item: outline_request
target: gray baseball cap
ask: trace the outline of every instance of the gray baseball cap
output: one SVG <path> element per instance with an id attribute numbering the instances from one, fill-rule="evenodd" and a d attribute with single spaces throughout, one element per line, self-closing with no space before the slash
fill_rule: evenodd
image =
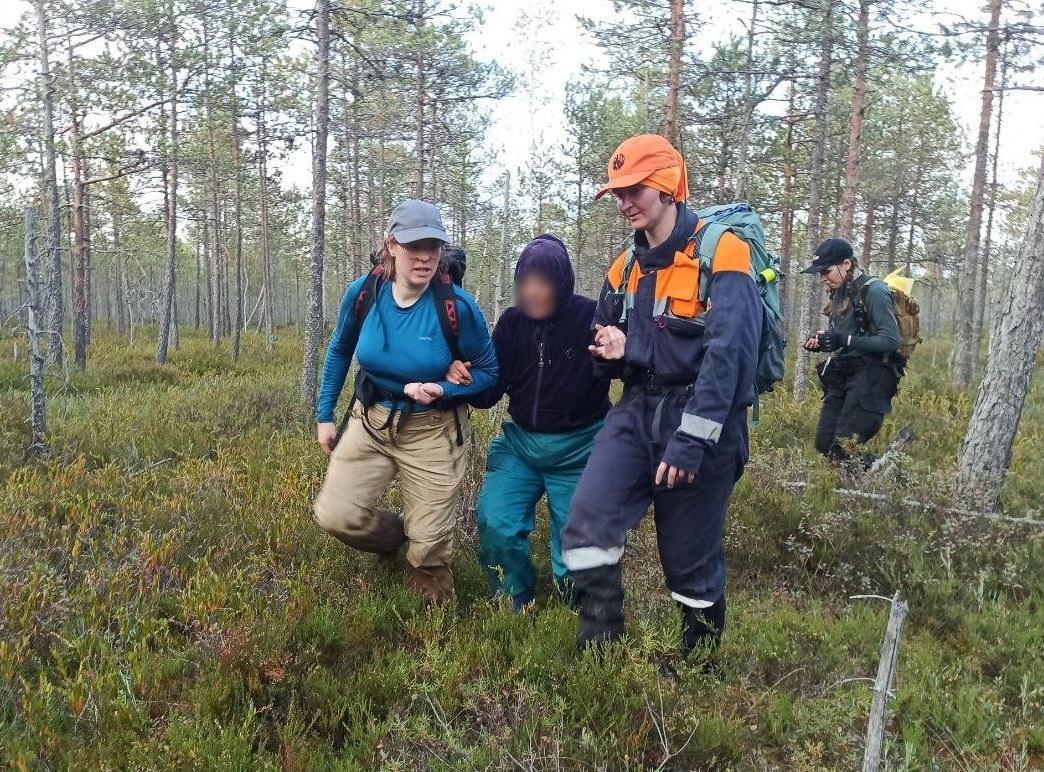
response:
<path id="1" fill-rule="evenodd" d="M 410 199 L 402 202 L 393 209 L 389 220 L 386 236 L 395 238 L 401 245 L 427 239 L 435 239 L 449 244 L 450 239 L 445 230 L 438 209 L 428 202 L 414 199 Z"/>

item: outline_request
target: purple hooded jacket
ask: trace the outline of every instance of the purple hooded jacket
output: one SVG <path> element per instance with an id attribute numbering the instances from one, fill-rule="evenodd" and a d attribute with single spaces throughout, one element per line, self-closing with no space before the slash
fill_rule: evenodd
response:
<path id="1" fill-rule="evenodd" d="M 515 423 L 526 431 L 544 433 L 564 433 L 584 428 L 604 418 L 610 407 L 609 394 L 610 379 L 596 375 L 587 347 L 593 340 L 592 324 L 596 305 L 594 300 L 574 294 L 574 274 L 565 244 L 553 235 L 545 234 L 530 241 L 522 251 L 514 273 L 516 282 L 524 273 L 535 271 L 545 275 L 557 288 L 557 309 L 549 319 L 534 320 L 524 315 L 517 306 L 506 309 L 496 323 L 492 337 L 499 361 L 499 376 L 497 385 L 468 400 L 472 405 L 482 408 L 492 407 L 506 393 L 509 398 L 508 412 Z"/>

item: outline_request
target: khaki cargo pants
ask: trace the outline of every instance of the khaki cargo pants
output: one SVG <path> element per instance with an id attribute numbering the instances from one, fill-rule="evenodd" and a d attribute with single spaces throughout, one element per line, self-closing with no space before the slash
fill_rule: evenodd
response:
<path id="1" fill-rule="evenodd" d="M 389 411 L 378 404 L 369 409 L 368 426 L 360 408 L 355 410 L 341 439 L 331 456 L 325 481 L 313 505 L 314 518 L 319 526 L 351 547 L 380 554 L 394 553 L 407 540 L 408 578 L 426 599 L 441 602 L 453 596 L 451 563 L 458 492 L 465 473 L 465 460 L 469 438 L 466 407 L 457 408 L 466 445 L 459 446 L 453 411 L 426 411 L 409 416 L 401 428 L 376 429 L 386 423 Z M 397 474 L 403 501 L 403 517 L 375 506 Z"/>

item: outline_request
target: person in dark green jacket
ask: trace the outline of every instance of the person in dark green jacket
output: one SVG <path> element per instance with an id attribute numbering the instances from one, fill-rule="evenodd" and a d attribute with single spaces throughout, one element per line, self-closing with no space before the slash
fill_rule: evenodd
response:
<path id="1" fill-rule="evenodd" d="M 860 269 L 854 258 L 851 244 L 843 239 L 833 238 L 823 242 L 816 250 L 813 263 L 802 273 L 817 273 L 830 294 L 830 301 L 825 311 L 829 320 L 826 328 L 806 337 L 805 350 L 830 354 L 817 368 L 824 392 L 823 403 L 815 441 L 817 450 L 833 460 L 847 460 L 849 455 L 844 446 L 853 439 L 863 444 L 880 432 L 885 414 L 889 412 L 905 362 L 899 354 L 900 337 L 891 291 L 885 283 Z M 861 456 L 864 463 L 872 462 L 872 455 Z"/>

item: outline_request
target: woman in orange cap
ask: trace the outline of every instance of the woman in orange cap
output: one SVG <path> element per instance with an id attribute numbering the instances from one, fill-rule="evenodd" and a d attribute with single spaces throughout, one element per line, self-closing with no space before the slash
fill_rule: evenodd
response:
<path id="1" fill-rule="evenodd" d="M 751 271 L 748 245 L 730 231 L 720 236 L 710 269 L 702 272 L 696 250 L 701 221 L 684 203 L 689 194 L 683 157 L 664 137 L 643 134 L 624 141 L 608 161 L 608 182 L 595 197 L 613 192 L 620 212 L 635 229 L 633 245 L 617 258 L 608 274 L 595 316 L 596 336 L 591 352 L 602 371 L 625 382 L 623 399 L 609 412 L 577 489 L 563 536 L 563 559 L 574 578 L 581 608 L 578 645 L 616 640 L 623 632 L 621 561 L 628 532 L 654 504 L 659 551 L 668 589 L 681 608 L 684 650 L 717 643 L 725 620 L 723 530 L 727 502 L 748 458 L 747 409 L 752 402 L 762 319 L 761 301 Z"/>

